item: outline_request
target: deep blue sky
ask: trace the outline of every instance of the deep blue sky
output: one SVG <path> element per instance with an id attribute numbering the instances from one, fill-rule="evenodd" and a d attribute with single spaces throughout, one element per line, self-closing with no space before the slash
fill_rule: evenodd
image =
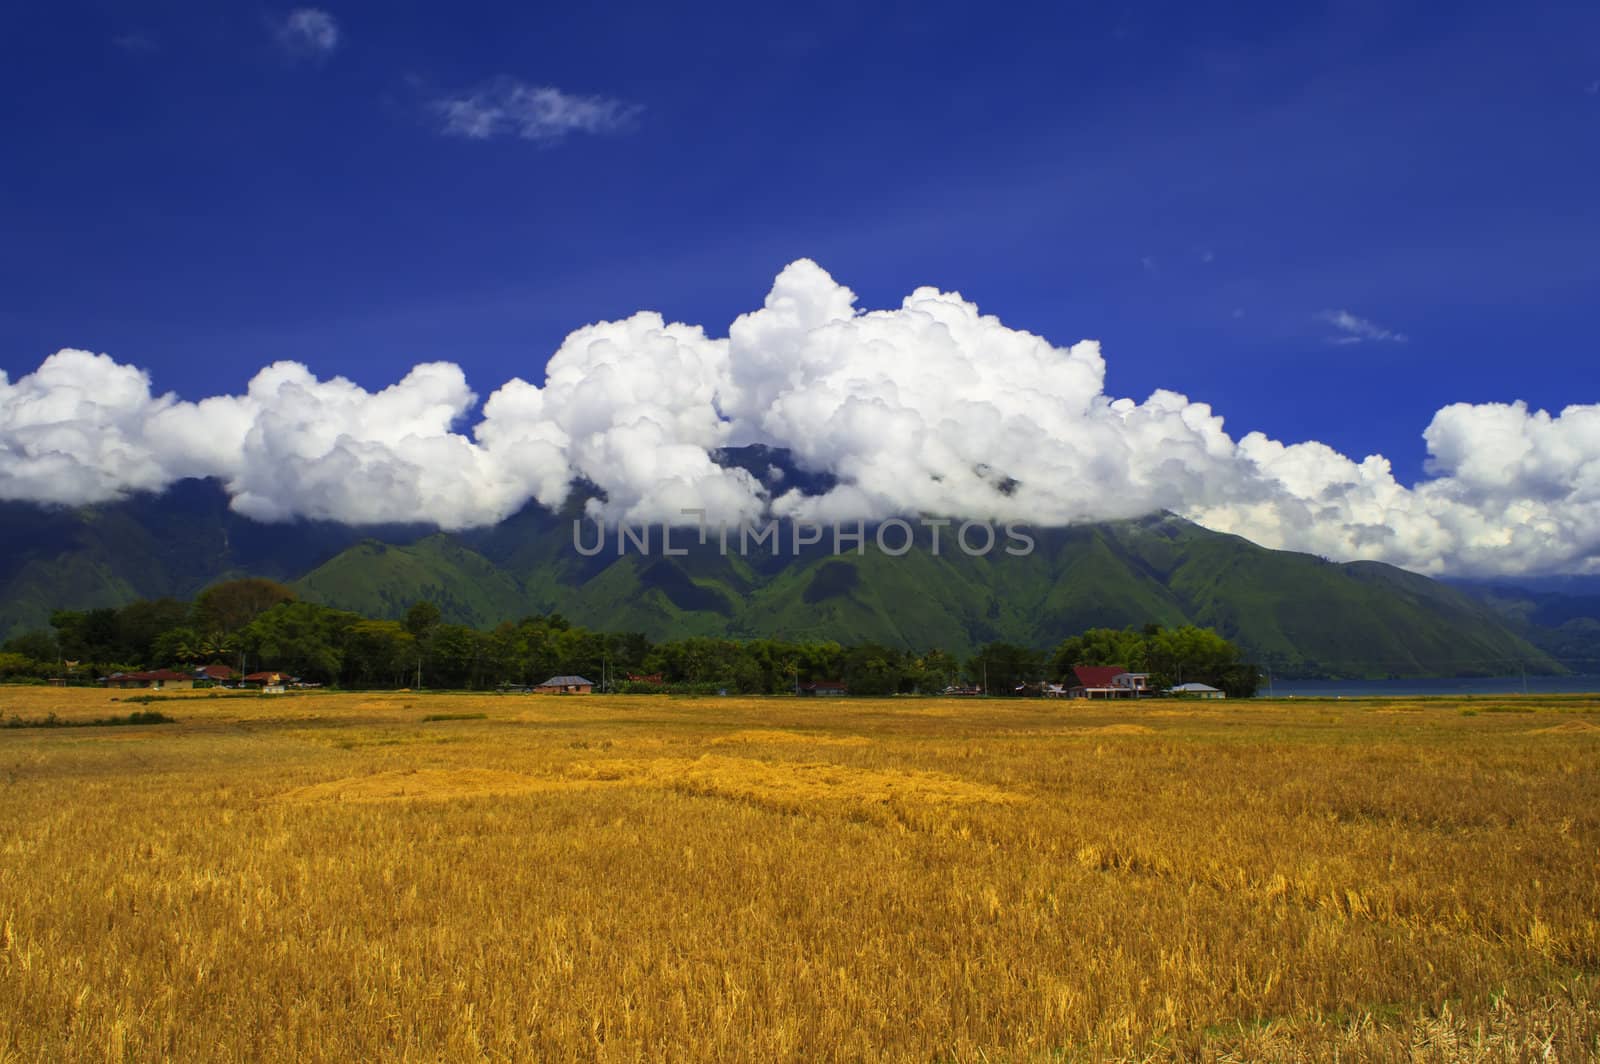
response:
<path id="1" fill-rule="evenodd" d="M 0 366 L 16 378 L 60 346 L 87 347 L 151 369 L 157 386 L 190 398 L 239 389 L 263 362 L 289 357 L 377 388 L 421 360 L 456 360 L 482 396 L 514 374 L 534 379 L 568 330 L 647 307 L 723 334 L 733 315 L 757 307 L 778 268 L 809 255 L 878 308 L 925 284 L 957 289 L 1006 321 L 1064 344 L 1092 336 L 1105 342 L 1111 394 L 1138 397 L 1165 386 L 1213 403 L 1235 437 L 1255 428 L 1287 441 L 1318 438 L 1356 457 L 1381 450 L 1408 482 L 1421 473 L 1421 429 L 1444 403 L 1519 399 L 1550 408 L 1600 400 L 1592 367 L 1600 345 L 1600 6 L 1574 5 L 888 5 L 547 5 L 314 2 L 339 25 L 339 46 L 321 57 L 293 53 L 274 32 L 294 6 L 113 2 L 16 7 L 0 49 Z M 636 107 L 625 128 L 548 142 L 447 137 L 428 102 L 501 77 Z M 1373 324 L 1360 344 L 1320 315 L 1341 309 Z"/>

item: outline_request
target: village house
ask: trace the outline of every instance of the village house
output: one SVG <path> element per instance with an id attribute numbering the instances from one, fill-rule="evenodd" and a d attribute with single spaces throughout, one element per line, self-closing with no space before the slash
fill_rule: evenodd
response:
<path id="1" fill-rule="evenodd" d="M 848 695 L 848 688 L 842 681 L 830 680 L 808 682 L 800 686 L 798 692 L 801 696 L 820 697 L 836 697 Z"/>
<path id="2" fill-rule="evenodd" d="M 591 694 L 593 689 L 593 683 L 585 678 L 574 675 L 564 675 L 552 677 L 532 688 L 533 693 L 544 694 Z"/>
<path id="3" fill-rule="evenodd" d="M 116 673 L 105 678 L 104 683 L 108 688 L 125 689 L 175 690 L 193 689 L 194 678 L 189 674 L 166 669 L 142 672 Z"/>
<path id="4" fill-rule="evenodd" d="M 281 694 L 285 692 L 287 679 L 281 672 L 269 671 L 262 671 L 242 676 L 241 684 L 259 687 L 262 694 Z"/>
<path id="5" fill-rule="evenodd" d="M 1113 685 L 1124 688 L 1130 691 L 1134 697 L 1143 697 L 1154 693 L 1150 687 L 1150 673 L 1124 672 L 1112 678 Z"/>
<path id="6" fill-rule="evenodd" d="M 194 672 L 194 678 L 198 681 L 208 681 L 214 683 L 226 683 L 234 680 L 240 676 L 239 672 L 228 665 L 217 662 L 197 668 Z"/>
<path id="7" fill-rule="evenodd" d="M 1170 691 L 1174 696 L 1210 699 L 1222 699 L 1226 697 L 1225 692 L 1219 689 L 1202 683 L 1192 682 L 1176 685 Z"/>
<path id="8" fill-rule="evenodd" d="M 1075 699 L 1106 699 L 1135 697 L 1136 689 L 1128 685 L 1116 682 L 1118 678 L 1129 674 L 1125 668 L 1120 666 L 1073 666 L 1073 672 L 1077 682 L 1068 691 L 1068 697 Z"/>

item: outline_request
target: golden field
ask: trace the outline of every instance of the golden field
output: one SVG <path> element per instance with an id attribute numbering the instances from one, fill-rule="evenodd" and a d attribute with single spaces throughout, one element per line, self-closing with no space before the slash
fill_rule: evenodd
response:
<path id="1" fill-rule="evenodd" d="M 1586 1060 L 1600 1056 L 1600 702 L 1580 698 L 1106 705 L 1033 701 L 709 699 L 298 693 L 275 698 L 180 696 L 141 706 L 102 692 L 0 687 L 0 717 L 91 719 L 148 708 L 177 719 L 162 726 L 0 729 L 0 1061 L 911 1060 Z"/>

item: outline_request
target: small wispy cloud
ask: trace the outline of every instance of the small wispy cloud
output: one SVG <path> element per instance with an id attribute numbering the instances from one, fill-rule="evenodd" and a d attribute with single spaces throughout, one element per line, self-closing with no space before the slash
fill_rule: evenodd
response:
<path id="1" fill-rule="evenodd" d="M 116 35 L 112 39 L 112 44 L 120 50 L 131 53 L 143 53 L 155 51 L 159 46 L 157 39 L 147 32 L 135 30 Z"/>
<path id="2" fill-rule="evenodd" d="M 535 86 L 511 78 L 499 78 L 467 93 L 434 99 L 429 107 L 441 121 L 442 134 L 481 141 L 503 135 L 541 142 L 555 142 L 572 133 L 602 133 L 627 128 L 641 108 L 609 97 L 576 95 L 551 86 Z"/>
<path id="3" fill-rule="evenodd" d="M 1330 343 L 1345 345 L 1366 342 L 1381 342 L 1404 343 L 1409 342 L 1406 334 L 1392 330 L 1368 319 L 1361 318 L 1344 309 L 1323 311 L 1316 315 L 1317 320 L 1334 327 L 1339 333 L 1328 338 Z"/>
<path id="4" fill-rule="evenodd" d="M 330 55 L 338 48 L 341 38 L 341 31 L 335 18 L 329 12 L 316 8 L 305 7 L 292 10 L 276 25 L 276 34 L 279 44 L 290 54 L 298 58 L 321 59 Z"/>
<path id="5" fill-rule="evenodd" d="M 1596 80 L 1589 83 L 1585 88 L 1585 92 L 1589 95 L 1600 95 L 1600 80 Z"/>

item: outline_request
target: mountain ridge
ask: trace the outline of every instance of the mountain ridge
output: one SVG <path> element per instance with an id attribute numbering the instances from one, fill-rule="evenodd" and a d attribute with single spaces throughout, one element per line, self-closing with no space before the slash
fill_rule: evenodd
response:
<path id="1" fill-rule="evenodd" d="M 399 617 L 415 600 L 430 599 L 453 622 L 482 626 L 556 611 L 584 625 L 663 639 L 686 636 L 823 638 L 921 649 L 935 645 L 962 655 L 993 639 L 1047 648 L 1089 627 L 1196 624 L 1213 627 L 1282 675 L 1418 675 L 1561 670 L 1559 662 L 1529 641 L 1531 627 L 1461 589 L 1376 562 L 1335 563 L 1299 553 L 1267 550 L 1241 537 L 1209 531 L 1170 514 L 1092 525 L 1030 530 L 1036 549 L 1022 557 L 995 551 L 975 557 L 948 546 L 937 556 L 920 546 L 899 557 L 876 551 L 870 529 L 863 553 L 832 554 L 830 542 L 794 550 L 720 553 L 714 536 L 702 547 L 690 529 L 673 538 L 683 555 L 607 550 L 588 558 L 573 548 L 571 521 L 583 512 L 575 500 L 555 514 L 531 506 L 493 527 L 453 533 L 418 525 L 359 529 L 311 520 L 266 526 L 231 512 L 220 484 L 189 480 L 161 494 L 71 510 L 0 503 L 0 637 L 47 625 L 51 609 L 121 605 L 137 598 L 190 597 L 211 582 L 245 574 L 287 581 L 304 599 L 380 617 Z"/>

